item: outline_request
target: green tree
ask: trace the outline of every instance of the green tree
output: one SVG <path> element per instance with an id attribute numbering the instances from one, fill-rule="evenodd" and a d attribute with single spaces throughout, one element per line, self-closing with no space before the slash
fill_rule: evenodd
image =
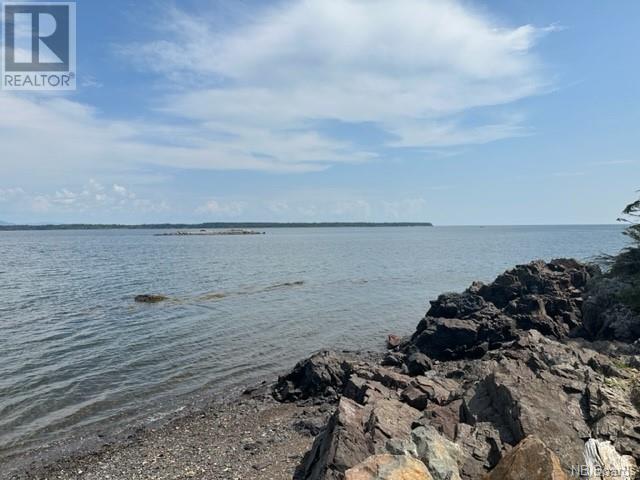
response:
<path id="1" fill-rule="evenodd" d="M 624 233 L 631 239 L 631 245 L 626 248 L 619 254 L 611 259 L 611 274 L 618 275 L 635 277 L 640 276 L 640 199 L 627 206 L 623 211 L 623 216 L 618 220 L 628 224 L 628 226 Z"/>

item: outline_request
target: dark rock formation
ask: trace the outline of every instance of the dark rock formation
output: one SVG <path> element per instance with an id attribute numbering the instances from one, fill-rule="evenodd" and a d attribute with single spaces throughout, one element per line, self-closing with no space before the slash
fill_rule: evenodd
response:
<path id="1" fill-rule="evenodd" d="M 631 340 L 618 323 L 598 324 L 600 316 L 586 312 L 583 326 L 582 303 L 591 305 L 584 312 L 603 304 L 601 300 L 591 302 L 586 289 L 598 271 L 571 260 L 558 260 L 550 263 L 538 262 L 514 268 L 489 285 L 475 284 L 462 294 L 444 294 L 436 300 L 410 340 L 400 344 L 380 362 L 355 355 L 323 352 L 297 365 L 291 374 L 280 379 L 273 393 L 281 401 L 339 401 L 336 411 L 300 467 L 298 478 L 305 480 L 343 480 L 348 470 L 352 479 L 383 461 L 403 466 L 407 456 L 423 462 L 432 478 L 479 479 L 492 472 L 488 478 L 561 478 L 574 467 L 584 464 L 585 444 L 596 441 L 608 446 L 608 457 L 623 456 L 630 466 L 640 460 L 640 374 L 637 361 L 638 345 L 605 341 L 610 338 Z M 521 477 L 514 469 L 528 467 Z"/>
<path id="2" fill-rule="evenodd" d="M 583 324 L 591 339 L 616 340 L 631 343 L 640 339 L 640 316 L 620 299 L 625 293 L 632 290 L 631 284 L 622 279 L 604 277 L 591 282 L 587 289 L 587 296 L 583 310 L 584 315 Z"/>
<path id="3" fill-rule="evenodd" d="M 426 316 L 420 323 L 412 339 L 413 344 L 422 352 L 433 358 L 448 360 L 459 358 L 480 358 L 489 351 L 515 339 L 518 331 L 535 329 L 546 335 L 561 339 L 578 332 L 581 326 L 583 294 L 586 284 L 598 271 L 593 268 L 571 260 L 555 260 L 550 263 L 540 261 L 517 267 L 501 275 L 490 286 L 475 282 L 466 292 L 441 295 L 432 305 Z"/>
<path id="4" fill-rule="evenodd" d="M 135 302 L 140 303 L 159 303 L 169 299 L 168 298 L 168 297 L 161 295 L 139 295 L 134 298 Z"/>
<path id="5" fill-rule="evenodd" d="M 337 401 L 354 369 L 354 364 L 358 360 L 352 355 L 324 351 L 298 363 L 290 374 L 280 378 L 274 390 L 274 395 L 277 400 L 282 401 L 305 400 L 311 398 L 320 398 L 330 401 Z"/>

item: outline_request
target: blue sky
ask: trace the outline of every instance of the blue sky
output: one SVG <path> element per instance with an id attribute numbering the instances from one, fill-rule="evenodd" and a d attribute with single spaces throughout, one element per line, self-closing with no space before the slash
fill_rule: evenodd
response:
<path id="1" fill-rule="evenodd" d="M 532 224 L 611 223 L 640 186 L 640 70 L 637 59 L 639 2 L 491 0 L 289 0 L 268 2 L 253 0 L 123 1 L 78 1 L 78 91 L 62 94 L 0 92 L 0 221 L 25 222 L 373 221 L 432 221 L 438 224 Z"/>

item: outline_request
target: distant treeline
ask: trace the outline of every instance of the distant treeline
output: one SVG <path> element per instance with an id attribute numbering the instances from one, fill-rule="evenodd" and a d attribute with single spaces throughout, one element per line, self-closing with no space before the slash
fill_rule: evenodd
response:
<path id="1" fill-rule="evenodd" d="M 407 222 L 385 223 L 350 222 L 325 222 L 321 223 L 213 223 L 191 224 L 148 224 L 132 225 L 110 224 L 73 224 L 51 225 L 4 225 L 0 226 L 0 231 L 52 230 L 98 230 L 121 229 L 154 229 L 158 230 L 165 229 L 251 229 L 274 228 L 317 228 L 340 227 L 433 227 L 432 223 Z"/>

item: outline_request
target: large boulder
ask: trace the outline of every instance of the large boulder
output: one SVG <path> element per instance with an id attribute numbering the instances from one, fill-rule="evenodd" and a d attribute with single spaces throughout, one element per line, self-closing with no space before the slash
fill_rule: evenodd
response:
<path id="1" fill-rule="evenodd" d="M 280 377 L 273 391 L 274 397 L 280 401 L 288 401 L 303 400 L 311 398 L 320 398 L 330 401 L 337 401 L 351 374 L 358 360 L 354 355 L 344 354 L 328 351 L 322 351 L 298 363 L 288 375 Z"/>
<path id="2" fill-rule="evenodd" d="M 388 453 L 387 446 L 388 439 L 406 440 L 411 438 L 411 426 L 421 413 L 400 401 L 375 397 L 371 404 L 361 405 L 343 396 L 340 401 L 336 412 L 332 417 L 326 429 L 316 440 L 312 449 L 306 457 L 301 468 L 300 477 L 306 480 L 328 480 L 341 479 L 348 469 L 364 461 L 370 456 Z"/>
<path id="3" fill-rule="evenodd" d="M 415 450 L 418 458 L 426 465 L 434 480 L 460 480 L 459 466 L 462 462 L 465 455 L 461 447 L 457 444 L 450 441 L 443 436 L 433 426 L 420 426 L 412 431 L 412 441 L 415 446 Z"/>
<path id="4" fill-rule="evenodd" d="M 512 451 L 508 453 L 496 467 L 486 476 L 484 480 L 567 480 L 567 476 L 562 469 L 558 458 L 555 453 L 548 448 L 541 440 L 536 437 L 528 437 L 518 444 Z"/>
<path id="5" fill-rule="evenodd" d="M 369 457 L 368 459 L 356 466 L 346 472 L 345 480 L 432 480 L 432 477 L 423 463 L 416 459 L 408 455 L 398 456 L 384 454 Z"/>

